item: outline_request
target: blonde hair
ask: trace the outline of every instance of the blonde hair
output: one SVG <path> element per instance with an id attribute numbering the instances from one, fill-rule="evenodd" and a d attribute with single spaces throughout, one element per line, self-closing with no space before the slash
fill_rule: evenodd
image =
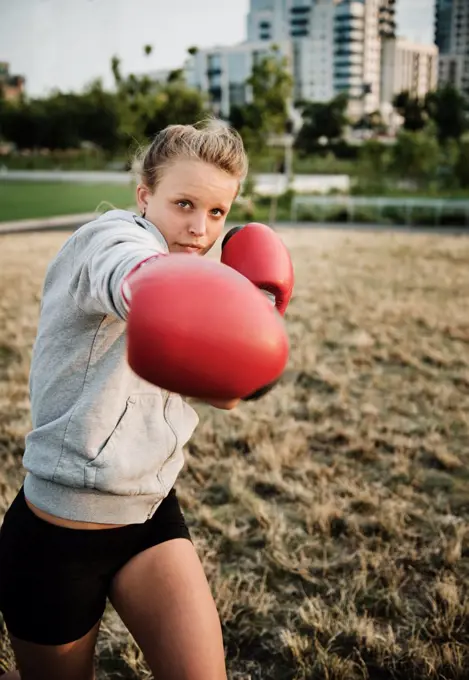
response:
<path id="1" fill-rule="evenodd" d="M 177 160 L 186 159 L 193 159 L 202 161 L 210 164 L 238 179 L 240 185 L 246 177 L 248 170 L 248 160 L 241 137 L 237 131 L 220 120 L 210 117 L 191 125 L 169 125 L 157 134 L 150 145 L 138 152 L 133 163 L 133 169 L 139 180 L 147 186 L 153 194 L 157 187 L 166 167 Z"/>

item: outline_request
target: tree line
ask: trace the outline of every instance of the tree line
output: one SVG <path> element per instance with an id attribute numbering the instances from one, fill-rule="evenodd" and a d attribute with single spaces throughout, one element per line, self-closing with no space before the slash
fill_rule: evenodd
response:
<path id="1" fill-rule="evenodd" d="M 128 153 L 131 147 L 146 142 L 167 125 L 173 123 L 191 123 L 202 118 L 212 110 L 208 95 L 188 86 L 182 70 L 173 70 L 164 82 L 154 82 L 147 75 L 123 74 L 120 59 L 114 56 L 110 65 L 115 87 L 111 91 L 104 89 L 101 80 L 94 81 L 80 93 L 57 91 L 45 98 L 31 98 L 24 96 L 14 103 L 0 98 L 0 139 L 12 143 L 17 150 L 36 149 L 60 150 L 77 149 L 91 145 L 101 150 L 110 158 Z M 357 127 L 376 136 L 384 135 L 387 129 L 380 113 L 375 112 L 352 124 L 347 117 L 347 94 L 339 95 L 329 102 L 296 101 L 295 108 L 301 112 L 302 124 L 294 139 L 294 147 L 299 157 L 332 155 L 357 161 L 356 169 L 363 187 L 371 189 L 385 177 L 404 177 L 418 185 L 431 181 L 462 186 L 469 186 L 468 114 L 465 100 L 457 90 L 449 86 L 428 94 L 422 101 L 406 92 L 398 94 L 392 104 L 404 122 L 394 145 L 389 145 L 373 140 L 358 147 L 344 141 L 346 131 Z M 252 94 L 251 102 L 231 108 L 228 122 L 240 131 L 251 157 L 262 156 L 266 151 L 267 140 L 288 130 L 293 83 L 285 60 L 274 46 L 271 53 L 255 63 L 248 81 Z M 151 55 L 152 48 L 146 44 L 144 54 Z M 190 48 L 189 52 L 193 55 L 197 48 Z"/>

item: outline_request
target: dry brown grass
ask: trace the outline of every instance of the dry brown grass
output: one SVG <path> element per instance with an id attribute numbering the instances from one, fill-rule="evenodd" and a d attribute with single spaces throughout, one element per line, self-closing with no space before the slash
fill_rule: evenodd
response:
<path id="1" fill-rule="evenodd" d="M 293 255 L 298 283 L 287 319 L 292 342 L 291 362 L 281 385 L 259 403 L 245 404 L 229 414 L 197 405 L 202 421 L 187 451 L 187 464 L 178 485 L 181 500 L 211 583 L 223 623 L 229 672 L 231 680 L 352 680 L 360 678 L 451 679 L 469 678 L 469 471 L 469 242 L 466 238 L 382 233 L 370 234 L 287 229 L 282 233 Z M 67 236 L 62 234 L 4 236 L 0 242 L 0 504 L 3 512 L 22 480 L 21 455 L 29 421 L 27 376 L 45 266 Z M 138 651 L 110 610 L 100 637 L 98 660 L 102 678 L 150 678 Z"/>

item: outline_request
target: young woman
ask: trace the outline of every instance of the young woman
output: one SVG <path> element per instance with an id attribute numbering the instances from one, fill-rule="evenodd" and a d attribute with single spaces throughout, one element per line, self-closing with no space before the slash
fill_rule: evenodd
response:
<path id="1" fill-rule="evenodd" d="M 127 365 L 125 332 L 129 303 L 128 276 L 153 259 L 172 253 L 207 254 L 222 232 L 228 214 L 247 170 L 247 159 L 240 136 L 220 122 L 212 121 L 202 126 L 171 126 L 159 133 L 142 156 L 137 198 L 140 215 L 114 209 L 78 229 L 64 244 L 47 269 L 30 375 L 32 429 L 26 438 L 24 483 L 5 516 L 0 535 L 0 605 L 19 669 L 4 676 L 6 680 L 92 680 L 94 676 L 94 650 L 101 618 L 108 598 L 141 649 L 156 680 L 222 680 L 226 678 L 223 642 L 217 609 L 177 500 L 174 484 L 183 465 L 183 448 L 199 422 L 196 412 L 178 395 L 161 389 L 139 378 Z M 219 408 L 233 408 L 238 400 L 211 402 Z"/>

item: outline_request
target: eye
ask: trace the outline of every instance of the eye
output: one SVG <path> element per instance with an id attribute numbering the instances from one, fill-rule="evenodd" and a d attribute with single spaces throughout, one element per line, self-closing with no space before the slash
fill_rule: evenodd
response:
<path id="1" fill-rule="evenodd" d="M 176 201 L 176 205 L 184 209 L 188 207 L 193 207 L 191 202 L 187 200 L 183 199 Z"/>
<path id="2" fill-rule="evenodd" d="M 221 217 L 225 215 L 225 211 L 217 208 L 210 211 L 212 215 L 213 215 L 216 217 Z"/>

